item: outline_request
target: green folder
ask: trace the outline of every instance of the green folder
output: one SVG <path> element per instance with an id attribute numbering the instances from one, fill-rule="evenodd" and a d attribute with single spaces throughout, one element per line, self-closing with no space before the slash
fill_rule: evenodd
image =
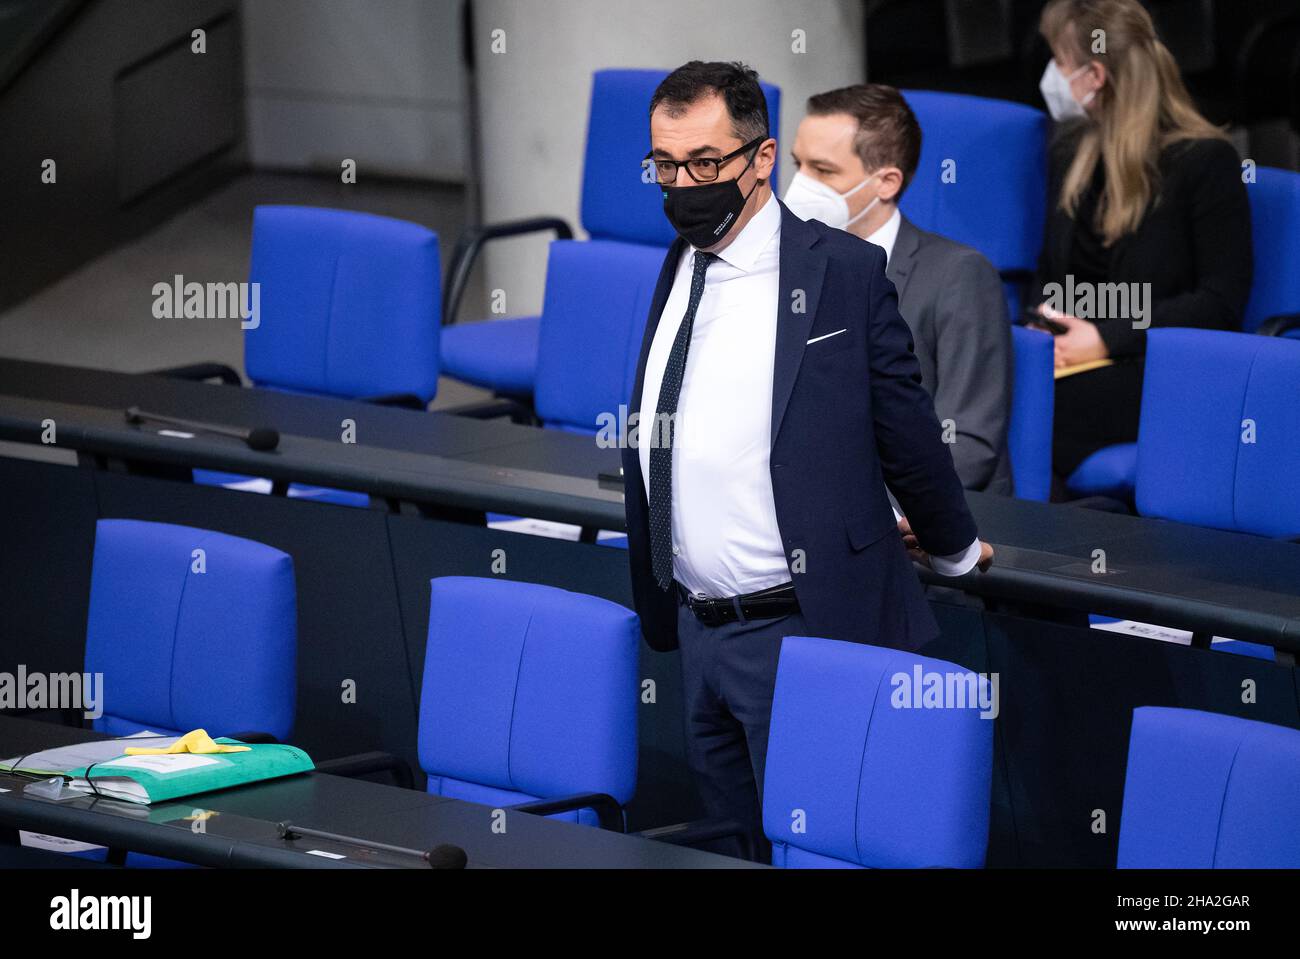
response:
<path id="1" fill-rule="evenodd" d="M 247 752 L 221 753 L 187 753 L 123 756 L 107 761 L 68 771 L 72 789 L 141 804 L 160 802 L 309 771 L 314 768 L 313 762 L 303 750 L 286 744 L 252 744 Z M 239 745 L 238 740 L 219 738 L 216 743 Z"/>

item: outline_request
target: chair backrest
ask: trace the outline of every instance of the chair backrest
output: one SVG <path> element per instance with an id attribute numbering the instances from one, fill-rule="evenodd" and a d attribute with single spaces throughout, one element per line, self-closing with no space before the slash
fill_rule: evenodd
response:
<path id="1" fill-rule="evenodd" d="M 1266 319 L 1275 315 L 1300 313 L 1300 217 L 1300 172 L 1264 167 L 1256 169 L 1256 182 L 1246 184 L 1251 210 L 1254 264 L 1252 286 L 1244 316 L 1243 329 L 1252 333 Z"/>
<path id="2" fill-rule="evenodd" d="M 146 728 L 158 732 L 183 732 L 202 727 L 214 736 L 251 731 L 267 732 L 284 741 L 292 732 L 296 698 L 296 599 L 293 561 L 289 555 L 264 544 L 213 531 L 169 524 L 122 519 L 103 519 L 96 526 L 85 659 L 87 673 L 103 673 L 104 713 L 95 722 L 95 729 L 123 736 Z"/>
<path id="3" fill-rule="evenodd" d="M 261 302 L 257 326 L 245 330 L 245 366 L 255 384 L 352 398 L 409 392 L 428 402 L 435 396 L 439 372 L 440 272 L 437 234 L 413 223 L 357 212 L 297 206 L 257 206 L 254 215 L 250 281 L 257 284 Z"/>
<path id="4" fill-rule="evenodd" d="M 1300 730 L 1242 718 L 1187 709 L 1142 707 L 1134 710 L 1124 791 L 1117 863 L 1118 868 L 1202 869 L 1209 868 L 1300 868 L 1300 736 Z"/>
<path id="5" fill-rule="evenodd" d="M 773 843 L 773 864 L 790 867 L 978 867 L 983 865 L 988 837 L 993 731 L 993 719 L 981 717 L 980 690 L 986 704 L 996 704 L 995 688 L 988 681 L 954 664 L 886 648 L 817 638 L 785 637 L 781 647 L 767 752 L 763 802 L 764 832 Z"/>
<path id="6" fill-rule="evenodd" d="M 1022 104 L 960 94 L 905 89 L 903 95 L 916 116 L 922 131 L 922 147 L 918 168 L 901 201 L 901 210 L 918 226 L 980 250 L 1002 274 L 1034 271 L 1042 243 L 1047 187 L 1046 155 L 1048 122 L 1043 112 Z"/>
<path id="7" fill-rule="evenodd" d="M 1277 537 L 1300 536 L 1300 499 L 1295 494 L 1296 476 L 1300 474 L 1300 341 L 1232 332 L 1185 329 L 1149 330 L 1138 445 L 1135 501 L 1140 514 L 1210 527 Z"/>
<path id="8" fill-rule="evenodd" d="M 649 124 L 649 103 L 656 88 L 668 74 L 667 70 L 637 69 L 607 69 L 594 72 L 585 158 L 581 213 L 582 225 L 593 238 L 606 238 L 665 248 L 677 237 L 664 215 L 662 193 L 653 186 L 653 179 L 644 179 L 642 161 L 650 147 Z M 762 82 L 767 102 L 770 132 L 778 137 L 780 110 L 780 91 L 776 86 Z M 777 183 L 777 170 L 773 170 L 772 183 Z"/>
<path id="9" fill-rule="evenodd" d="M 1014 360 L 1013 384 L 1008 432 L 1008 442 L 1016 496 L 1046 502 L 1050 496 L 1052 472 L 1052 443 L 1054 412 L 1054 344 L 1052 335 L 1015 324 L 1012 329 Z"/>
<path id="10" fill-rule="evenodd" d="M 535 411 L 546 426 L 596 432 L 606 414 L 619 419 L 620 404 L 626 404 L 633 388 L 640 345 L 665 251 L 661 248 L 595 238 L 589 241 L 554 241 L 550 246 L 538 355 L 535 395 Z"/>
<path id="11" fill-rule="evenodd" d="M 633 612 L 601 598 L 541 585 L 470 577 L 444 577 L 431 580 L 431 603 L 419 717 L 419 763 L 429 776 L 429 792 L 496 806 L 591 792 L 607 793 L 624 804 L 633 796 L 636 781 L 639 626 Z M 579 821 L 595 822 L 588 810 Z"/>

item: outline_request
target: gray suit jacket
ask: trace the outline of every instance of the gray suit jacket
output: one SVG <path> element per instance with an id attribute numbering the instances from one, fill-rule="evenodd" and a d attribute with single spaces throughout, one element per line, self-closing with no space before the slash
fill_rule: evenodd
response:
<path id="1" fill-rule="evenodd" d="M 1007 439 L 1012 379 L 1012 347 L 1010 321 L 1001 278 L 988 260 L 974 249 L 917 228 L 904 216 L 885 272 L 898 291 L 900 312 L 912 331 L 924 384 L 932 396 L 940 422 L 953 421 L 956 441 L 950 446 L 957 471 L 964 488 L 1010 495 L 1014 492 Z"/>

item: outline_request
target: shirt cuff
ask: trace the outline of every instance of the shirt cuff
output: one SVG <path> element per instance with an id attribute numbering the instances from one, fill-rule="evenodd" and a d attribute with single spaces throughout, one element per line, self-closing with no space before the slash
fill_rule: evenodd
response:
<path id="1" fill-rule="evenodd" d="M 963 575 L 975 567 L 979 560 L 981 551 L 978 537 L 963 551 L 958 553 L 941 556 L 933 554 L 930 555 L 931 568 L 941 576 L 950 577 L 955 577 Z M 903 518 L 898 509 L 893 509 L 896 523 Z"/>
<path id="2" fill-rule="evenodd" d="M 968 572 L 975 567 L 979 560 L 981 552 L 981 543 L 977 537 L 963 552 L 942 556 L 931 554 L 930 559 L 932 569 L 941 576 L 950 577 L 960 576 Z"/>

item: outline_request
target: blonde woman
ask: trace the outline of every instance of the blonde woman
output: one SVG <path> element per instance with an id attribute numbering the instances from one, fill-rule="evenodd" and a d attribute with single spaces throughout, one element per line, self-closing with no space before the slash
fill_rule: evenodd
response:
<path id="1" fill-rule="evenodd" d="M 1036 290 L 1040 323 L 1055 334 L 1057 378 L 1053 471 L 1063 480 L 1094 450 L 1137 438 L 1147 326 L 1239 329 L 1252 275 L 1250 215 L 1240 160 L 1223 133 L 1197 113 L 1169 50 L 1157 38 L 1151 18 L 1137 0 L 1052 0 L 1041 13 L 1040 30 L 1053 51 L 1040 88 L 1057 125 L 1051 152 L 1049 210 Z"/>

